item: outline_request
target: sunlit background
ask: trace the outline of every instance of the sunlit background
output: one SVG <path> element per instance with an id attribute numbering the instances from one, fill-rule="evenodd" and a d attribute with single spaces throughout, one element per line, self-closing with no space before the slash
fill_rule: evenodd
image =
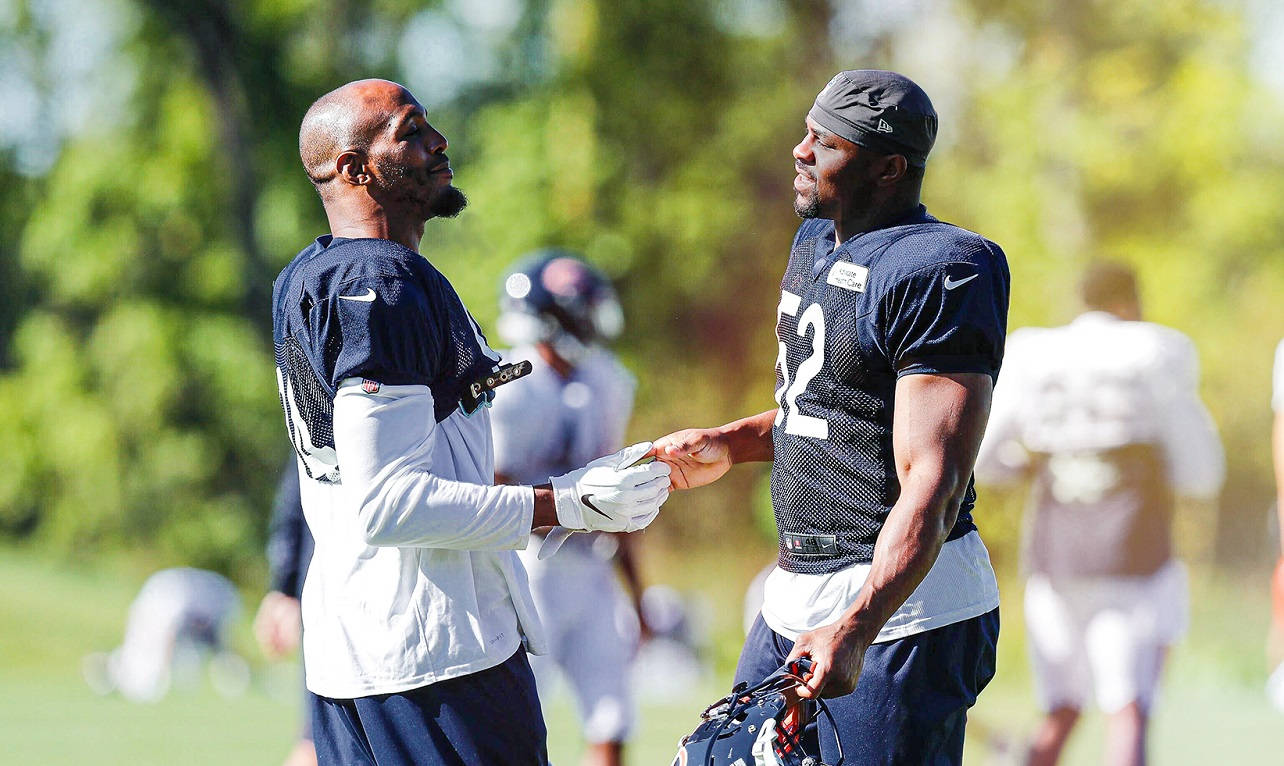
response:
<path id="1" fill-rule="evenodd" d="M 641 438 L 761 411 L 772 405 L 775 299 L 793 228 L 791 150 L 814 95 L 839 68 L 895 68 L 930 93 L 942 120 L 924 191 L 930 212 L 996 240 L 1008 253 L 1013 279 L 1010 327 L 1059 324 L 1075 315 L 1075 278 L 1093 256 L 1120 258 L 1139 269 L 1146 317 L 1187 332 L 1201 353 L 1203 392 L 1226 445 L 1230 474 L 1217 506 L 1181 509 L 1178 551 L 1192 568 L 1193 631 L 1174 654 L 1152 737 L 1156 763 L 1263 763 L 1284 752 L 1284 719 L 1264 699 L 1268 573 L 1278 551 L 1269 450 L 1271 358 L 1284 326 L 1284 6 L 1270 0 L 857 0 L 600 0 L 0 0 L 0 505 L 0 732 L 15 763 L 279 763 L 295 732 L 297 668 L 267 664 L 240 627 L 255 679 L 245 696 L 229 700 L 198 684 L 150 707 L 94 696 L 80 678 L 80 656 L 118 644 L 129 600 L 150 571 L 183 564 L 227 573 L 252 607 L 267 586 L 263 548 L 272 492 L 288 449 L 274 383 L 268 299 L 272 277 L 325 226 L 320 205 L 297 160 L 297 124 L 312 99 L 347 80 L 378 75 L 406 83 L 451 142 L 451 163 L 472 204 L 458 220 L 429 223 L 421 250 L 453 283 L 485 328 L 493 319 L 502 269 L 524 252 L 551 244 L 580 251 L 616 279 L 628 319 L 619 350 L 641 385 L 632 435 Z M 705 627 L 712 675 L 695 688 L 645 702 L 633 764 L 667 763 L 677 739 L 728 680 L 739 648 L 741 599 L 750 578 L 774 556 L 765 467 L 741 467 L 717 486 L 673 499 L 642 540 L 645 574 L 689 594 Z M 1019 613 L 1021 494 L 982 490 L 976 518 L 999 570 L 1005 599 L 999 675 L 974 712 L 968 762 L 1007 764 L 1036 718 Z M 552 755 L 571 764 L 582 746 L 567 701 L 550 717 Z M 1100 722 L 1093 718 L 1072 744 L 1071 763 L 1099 761 Z"/>

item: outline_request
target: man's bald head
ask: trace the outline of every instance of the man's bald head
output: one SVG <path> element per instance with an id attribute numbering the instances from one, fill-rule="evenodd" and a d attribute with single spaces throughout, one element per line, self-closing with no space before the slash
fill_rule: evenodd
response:
<path id="1" fill-rule="evenodd" d="M 303 118 L 299 136 L 300 156 L 308 176 L 319 189 L 336 176 L 336 159 L 346 151 L 367 152 L 373 139 L 383 130 L 400 107 L 416 101 L 402 85 L 385 80 L 368 79 L 348 83 L 322 96 L 313 103 Z"/>
<path id="2" fill-rule="evenodd" d="M 353 81 L 319 98 L 306 112 L 299 132 L 300 156 L 306 171 L 320 195 L 333 227 L 336 221 L 381 219 L 390 222 L 409 222 L 420 229 L 429 218 L 455 216 L 468 204 L 465 195 L 451 184 L 453 173 L 446 153 L 447 139 L 429 123 L 424 109 L 409 91 L 397 83 L 376 79 Z"/>

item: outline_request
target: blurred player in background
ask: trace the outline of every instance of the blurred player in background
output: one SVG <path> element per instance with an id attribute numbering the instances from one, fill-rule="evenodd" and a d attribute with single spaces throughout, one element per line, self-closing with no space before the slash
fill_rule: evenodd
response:
<path id="1" fill-rule="evenodd" d="M 302 507 L 316 544 L 302 595 L 305 678 L 313 697 L 313 738 L 321 764 L 498 764 L 532 766 L 547 763 L 546 730 L 526 652 L 544 653 L 544 638 L 517 550 L 526 547 L 532 528 L 553 526 L 598 531 L 635 531 L 652 522 L 668 494 L 668 468 L 655 463 L 630 468 L 651 446 L 643 443 L 533 486 L 495 486 L 489 407 L 498 387 L 529 368 L 502 364 L 448 280 L 418 252 L 427 219 L 457 216 L 467 200 L 453 185 L 445 138 L 427 121 L 424 109 L 404 87 L 383 79 L 349 83 L 315 101 L 300 128 L 300 158 L 324 206 L 330 230 L 295 256 L 273 284 L 274 332 L 278 380 L 288 433 L 298 457 Z"/>
<path id="2" fill-rule="evenodd" d="M 1268 689 L 1273 703 L 1277 709 L 1284 711 L 1284 340 L 1276 348 L 1273 377 L 1272 407 L 1274 411 L 1273 434 L 1272 438 L 1274 471 L 1277 491 L 1276 500 L 1276 509 L 1280 540 L 1280 554 L 1272 580 L 1272 596 L 1273 610 L 1268 649 L 1268 659 L 1274 669 Z"/>
<path id="3" fill-rule="evenodd" d="M 809 656 L 813 664 L 798 695 L 828 698 L 836 731 L 823 718 L 808 734 L 829 764 L 838 761 L 835 734 L 848 764 L 958 764 L 962 759 L 967 712 L 994 674 L 999 623 L 997 586 L 990 560 L 971 517 L 976 498 L 970 477 L 1003 354 L 1010 283 L 1006 261 L 997 244 L 934 218 L 920 202 L 921 186 L 938 119 L 926 93 L 909 79 L 890 71 L 842 71 L 820 92 L 805 120 L 805 136 L 793 150 L 795 210 L 803 219 L 788 257 L 778 305 L 777 408 L 718 428 L 681 431 L 656 441 L 657 458 L 671 462 L 673 487 L 683 489 L 710 484 L 738 462 L 773 460 L 770 490 L 779 536 L 779 564 L 765 580 L 762 610 L 746 639 L 734 680 L 756 685 L 792 658 Z"/>
<path id="4" fill-rule="evenodd" d="M 497 483 L 532 483 L 566 472 L 597 456 L 614 452 L 622 446 L 632 409 L 635 381 L 604 344 L 618 337 L 623 323 L 620 306 L 607 278 L 574 255 L 548 249 L 530 254 L 504 278 L 500 299 L 499 335 L 513 346 L 510 357 L 532 361 L 533 373 L 508 387 L 491 410 Z M 629 667 L 640 635 L 611 567 L 611 558 L 617 561 L 638 616 L 643 591 L 633 553 L 635 535 L 575 535 L 545 560 L 536 555 L 543 541 L 536 539 L 522 553 L 535 601 L 550 641 L 551 655 L 532 662 L 543 695 L 547 694 L 556 664 L 573 689 L 583 723 L 583 734 L 589 745 L 584 762 L 593 766 L 619 766 L 623 745 L 634 721 L 634 699 L 629 684 Z"/>
<path id="5" fill-rule="evenodd" d="M 285 467 L 278 487 L 268 534 L 267 554 L 269 569 L 269 590 L 261 602 L 254 623 L 255 636 L 265 654 L 271 659 L 279 659 L 295 651 L 299 646 L 302 627 L 300 601 L 303 584 L 312 555 L 314 543 L 302 511 L 299 474 L 293 458 Z M 312 695 L 304 688 L 304 716 L 298 740 L 285 761 L 285 766 L 314 766 L 316 762 L 311 723 Z"/>
<path id="6" fill-rule="evenodd" d="M 243 659 L 226 648 L 228 628 L 240 612 L 240 599 L 234 585 L 223 576 L 213 572 L 194 568 L 172 568 L 156 572 L 146 580 L 130 607 L 124 639 L 121 646 L 108 654 L 94 654 L 85 659 L 85 678 L 96 691 L 103 694 L 115 691 L 134 702 L 157 702 L 167 694 L 174 678 L 193 674 L 207 656 L 210 660 L 211 679 L 216 690 L 230 697 L 245 691 L 249 680 L 249 668 Z"/>
<path id="7" fill-rule="evenodd" d="M 1080 285 L 1085 312 L 1063 328 L 1024 328 L 1011 334 L 1002 384 L 996 390 L 989 426 L 977 464 L 978 477 L 993 482 L 1028 476 L 1033 483 L 1024 559 L 1029 575 L 1025 595 L 1025 616 L 1039 697 L 1046 716 L 1031 745 L 1029 764 L 1039 766 L 1055 763 L 1090 694 L 1109 717 L 1105 764 L 1117 765 L 1145 763 L 1147 722 L 1167 650 L 1186 629 L 1188 606 L 1186 575 L 1173 553 L 1172 526 L 1176 496 L 1210 502 L 1216 497 L 1224 476 L 1224 454 L 1211 418 L 1198 396 L 1198 356 L 1190 340 L 1176 330 L 1143 321 L 1135 277 L 1128 266 L 1105 261 L 1089 267 Z"/>

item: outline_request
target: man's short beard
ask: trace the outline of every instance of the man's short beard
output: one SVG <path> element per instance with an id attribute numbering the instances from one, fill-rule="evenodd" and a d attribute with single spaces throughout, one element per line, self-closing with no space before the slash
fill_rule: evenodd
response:
<path id="1" fill-rule="evenodd" d="M 811 219 L 821 217 L 821 207 L 818 193 L 814 192 L 807 197 L 801 200 L 795 195 L 794 208 L 796 215 L 803 219 Z"/>
<path id="2" fill-rule="evenodd" d="M 431 217 L 446 218 L 454 218 L 467 207 L 468 201 L 466 195 L 459 189 L 452 185 L 442 189 L 440 193 L 436 195 L 430 203 L 428 211 Z"/>
<path id="3" fill-rule="evenodd" d="M 377 185 L 378 192 L 386 198 L 417 211 L 424 219 L 456 217 L 469 204 L 463 192 L 451 184 L 433 193 L 433 176 L 425 169 L 411 169 L 404 166 L 389 163 L 379 168 L 382 177 Z"/>

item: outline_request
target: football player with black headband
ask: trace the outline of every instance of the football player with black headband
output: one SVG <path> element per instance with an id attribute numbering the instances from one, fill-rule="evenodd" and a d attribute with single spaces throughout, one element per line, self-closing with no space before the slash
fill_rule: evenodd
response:
<path id="1" fill-rule="evenodd" d="M 688 489 L 713 482 L 739 461 L 773 461 L 770 490 L 779 534 L 779 564 L 766 580 L 763 608 L 747 638 L 736 673 L 736 683 L 758 684 L 789 661 L 806 656 L 813 664 L 793 691 L 804 700 L 825 697 L 833 719 L 823 716 L 803 734 L 829 764 L 839 760 L 835 737 L 850 764 L 961 763 L 967 711 L 994 673 L 999 620 L 996 578 L 972 517 L 976 499 L 971 476 L 1003 354 L 1010 278 L 1002 250 L 984 237 L 933 218 L 919 201 L 924 169 L 937 130 L 937 116 L 925 92 L 906 77 L 883 70 L 840 71 L 821 92 L 805 120 L 806 134 L 793 151 L 795 210 L 803 219 L 788 256 L 777 311 L 776 408 L 717 428 L 684 430 L 657 440 L 654 454 L 671 464 L 673 488 Z"/>

